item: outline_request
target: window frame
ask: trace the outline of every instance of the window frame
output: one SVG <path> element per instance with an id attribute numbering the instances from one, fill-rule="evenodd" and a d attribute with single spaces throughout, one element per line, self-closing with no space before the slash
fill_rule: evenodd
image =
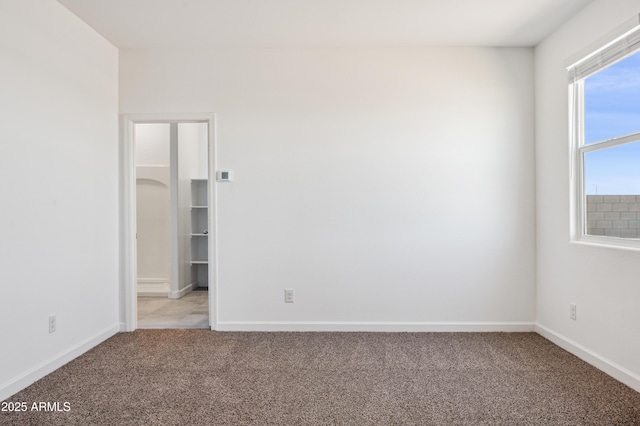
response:
<path id="1" fill-rule="evenodd" d="M 599 41 L 596 46 L 582 52 L 578 61 L 571 61 L 567 69 L 569 76 L 569 146 L 572 205 L 572 221 L 570 241 L 615 247 L 640 249 L 640 237 L 633 238 L 593 235 L 587 234 L 588 221 L 587 216 L 586 170 L 585 163 L 586 154 L 637 142 L 640 142 L 640 132 L 617 136 L 613 138 L 586 144 L 586 121 L 585 82 L 587 78 L 632 55 L 640 54 L 640 48 L 636 45 L 613 61 L 585 74 L 580 72 L 580 63 L 594 62 L 593 58 L 600 55 L 613 45 L 631 34 L 635 37 L 640 33 L 639 16 L 635 17 L 613 33 L 608 35 L 607 39 Z"/>
<path id="2" fill-rule="evenodd" d="M 580 241 L 599 243 L 611 245 L 620 245 L 640 248 L 640 237 L 636 238 L 608 236 L 594 235 L 587 233 L 588 224 L 586 202 L 586 171 L 585 162 L 586 154 L 593 152 L 601 151 L 633 143 L 640 143 L 640 132 L 636 133 L 585 145 L 578 146 L 575 154 L 579 157 L 577 161 L 578 177 L 577 181 L 578 185 L 577 191 L 579 204 L 578 231 L 578 236 Z M 640 194 L 627 194 L 630 195 L 640 195 Z"/>

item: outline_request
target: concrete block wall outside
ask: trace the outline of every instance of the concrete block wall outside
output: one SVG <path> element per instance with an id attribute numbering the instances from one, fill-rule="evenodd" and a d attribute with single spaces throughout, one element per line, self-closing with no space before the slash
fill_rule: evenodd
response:
<path id="1" fill-rule="evenodd" d="M 640 195 L 587 195 L 587 234 L 627 238 L 640 238 Z"/>

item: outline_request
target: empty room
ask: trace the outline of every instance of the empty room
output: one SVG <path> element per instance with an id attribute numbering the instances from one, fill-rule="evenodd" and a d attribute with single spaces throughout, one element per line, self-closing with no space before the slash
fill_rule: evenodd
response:
<path id="1" fill-rule="evenodd" d="M 3 273 L 0 303 L 0 423 L 22 425 L 116 424 L 575 425 L 640 425 L 640 0 L 393 0 L 0 0 L 0 163 L 3 204 L 0 226 L 0 269 Z"/>

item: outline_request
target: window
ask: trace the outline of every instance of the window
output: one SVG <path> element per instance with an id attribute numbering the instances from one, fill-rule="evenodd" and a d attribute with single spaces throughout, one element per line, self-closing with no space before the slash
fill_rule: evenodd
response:
<path id="1" fill-rule="evenodd" d="M 572 176 L 575 183 L 575 239 L 587 241 L 640 247 L 640 35 L 639 18 L 635 18 L 633 28 L 586 56 L 569 68 L 569 78 L 571 114 Z"/>

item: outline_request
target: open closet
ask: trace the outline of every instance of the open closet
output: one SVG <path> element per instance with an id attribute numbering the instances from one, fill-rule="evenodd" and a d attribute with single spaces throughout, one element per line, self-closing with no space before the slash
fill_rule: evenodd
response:
<path id="1" fill-rule="evenodd" d="M 208 127 L 206 123 L 136 123 L 134 129 L 136 185 L 137 268 L 138 326 L 142 328 L 191 328 L 197 325 L 208 326 L 208 310 L 206 293 L 188 296 L 191 292 L 208 290 L 209 261 L 208 244 L 209 231 L 207 144 Z M 183 301 L 170 303 L 169 299 Z"/>

